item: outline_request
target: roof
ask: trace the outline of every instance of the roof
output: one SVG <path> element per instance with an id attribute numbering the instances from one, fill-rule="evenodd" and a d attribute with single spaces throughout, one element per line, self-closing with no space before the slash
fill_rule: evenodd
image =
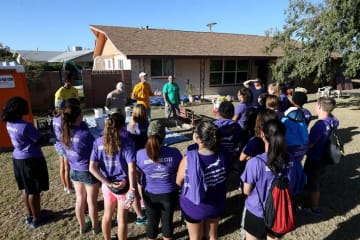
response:
<path id="1" fill-rule="evenodd" d="M 92 56 L 93 50 L 70 51 L 64 51 L 66 52 L 58 51 L 33 51 L 23 50 L 19 50 L 15 53 L 19 53 L 23 59 L 24 59 L 31 62 L 60 62 L 74 60 L 85 55 L 90 54 L 89 61 L 92 61 Z"/>
<path id="2" fill-rule="evenodd" d="M 136 28 L 109 26 L 91 25 L 90 28 L 98 39 L 103 35 L 115 45 L 115 47 L 129 58 L 134 58 L 138 56 L 211 56 L 272 56 L 283 56 L 283 52 L 278 49 L 274 50 L 272 54 L 268 55 L 263 49 L 271 43 L 271 38 L 263 36 L 239 34 L 220 33 L 214 32 L 201 32 L 157 29 L 145 28 Z"/>
<path id="3" fill-rule="evenodd" d="M 47 62 L 51 59 L 62 53 L 63 52 L 57 51 L 37 51 L 21 50 L 17 50 L 16 53 L 19 53 L 22 57 L 24 59 L 28 61 L 39 62 Z"/>
<path id="4" fill-rule="evenodd" d="M 89 54 L 91 55 L 90 59 L 92 60 L 92 56 L 93 50 L 84 50 L 80 51 L 73 51 L 63 52 L 60 54 L 56 56 L 49 60 L 49 62 L 57 62 L 70 61 L 85 55 Z"/>

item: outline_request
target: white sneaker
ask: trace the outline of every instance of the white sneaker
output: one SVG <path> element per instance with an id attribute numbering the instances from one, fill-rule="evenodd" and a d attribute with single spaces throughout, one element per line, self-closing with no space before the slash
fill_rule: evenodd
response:
<path id="1" fill-rule="evenodd" d="M 75 191 L 72 187 L 71 189 L 67 189 L 67 193 L 70 194 L 75 194 Z"/>

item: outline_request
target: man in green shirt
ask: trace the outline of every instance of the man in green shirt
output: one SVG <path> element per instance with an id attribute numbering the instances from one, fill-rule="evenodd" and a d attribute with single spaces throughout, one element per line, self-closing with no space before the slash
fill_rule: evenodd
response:
<path id="1" fill-rule="evenodd" d="M 179 111 L 180 96 L 179 93 L 179 86 L 174 82 L 174 78 L 171 74 L 169 77 L 168 75 L 168 82 L 164 85 L 162 90 L 165 103 L 165 117 L 170 117 L 171 113 L 172 111 L 173 113 L 173 117 L 176 118 Z"/>

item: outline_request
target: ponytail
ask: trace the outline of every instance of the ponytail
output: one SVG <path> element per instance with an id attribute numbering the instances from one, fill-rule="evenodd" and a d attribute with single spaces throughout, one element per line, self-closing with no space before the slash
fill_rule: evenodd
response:
<path id="1" fill-rule="evenodd" d="M 61 133 L 62 131 L 61 139 L 62 143 L 67 147 L 70 148 L 71 144 L 71 135 L 72 137 L 71 123 L 69 120 L 69 113 L 63 112 L 61 116 L 62 116 L 61 127 Z"/>
<path id="2" fill-rule="evenodd" d="M 196 133 L 201 141 L 202 141 L 204 146 L 208 149 L 212 151 L 217 152 L 219 148 L 220 144 L 220 137 L 219 132 L 217 126 L 212 123 L 212 122 L 205 120 L 201 121 L 195 126 L 194 133 Z"/>
<path id="3" fill-rule="evenodd" d="M 280 120 L 274 119 L 268 121 L 264 123 L 264 131 L 265 139 L 268 141 L 269 145 L 267 156 L 268 156 L 268 164 L 272 171 L 276 173 L 281 172 L 283 168 L 287 165 L 289 161 L 289 157 L 285 137 L 285 127 Z"/>
<path id="4" fill-rule="evenodd" d="M 120 130 L 124 127 L 125 123 L 125 118 L 123 114 L 119 113 L 113 113 L 115 114 L 111 114 L 105 124 L 103 139 L 104 150 L 106 155 L 112 157 L 115 152 L 120 150 L 121 147 Z"/>
<path id="5" fill-rule="evenodd" d="M 80 106 L 76 106 L 71 105 L 67 106 L 66 106 L 61 116 L 62 121 L 62 125 L 61 127 L 62 133 L 61 140 L 64 145 L 69 148 L 70 148 L 71 144 L 71 138 L 73 134 L 73 132 L 71 126 L 75 123 L 77 119 L 81 114 L 82 112 Z"/>
<path id="6" fill-rule="evenodd" d="M 152 135 L 153 136 L 149 136 L 145 146 L 147 155 L 148 155 L 151 160 L 156 163 L 159 162 L 160 158 L 160 152 L 161 144 L 159 140 L 156 136 Z"/>

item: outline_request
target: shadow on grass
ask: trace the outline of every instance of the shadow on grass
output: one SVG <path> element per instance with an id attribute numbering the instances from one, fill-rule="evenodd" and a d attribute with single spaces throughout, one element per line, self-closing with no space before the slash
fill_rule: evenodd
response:
<path id="1" fill-rule="evenodd" d="M 360 202 L 359 194 L 360 190 L 360 179 L 358 170 L 360 166 L 360 153 L 353 153 L 355 154 L 346 155 L 340 164 L 327 166 L 325 174 L 321 178 L 320 195 L 321 193 L 320 202 L 321 215 L 316 215 L 307 212 L 301 211 L 297 213 L 298 221 L 298 226 L 326 221 L 336 216 L 345 216 L 350 211 L 356 207 Z M 358 239 L 360 233 L 359 214 L 340 224 L 332 234 L 326 239 L 345 239 L 344 236 L 348 239 Z M 350 236 L 357 236 L 354 238 L 348 238 L 347 234 L 343 235 L 341 234 L 350 233 L 348 229 L 352 229 Z M 357 227 L 353 225 L 357 222 Z"/>

